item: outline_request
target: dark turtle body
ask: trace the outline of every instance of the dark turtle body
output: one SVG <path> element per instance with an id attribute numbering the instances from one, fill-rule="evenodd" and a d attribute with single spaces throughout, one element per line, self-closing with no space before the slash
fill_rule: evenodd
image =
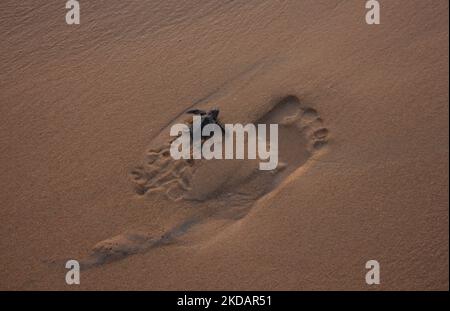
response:
<path id="1" fill-rule="evenodd" d="M 224 133 L 224 128 L 223 126 L 218 119 L 219 111 L 220 113 L 219 109 L 212 109 L 208 111 L 207 112 L 202 110 L 197 109 L 194 109 L 187 111 L 187 113 L 201 116 L 201 130 L 203 131 L 204 126 L 208 125 L 209 124 L 217 124 L 221 128 L 223 133 Z M 192 124 L 190 127 L 191 134 L 192 136 Z M 208 136 L 203 136 L 202 134 L 202 138 L 206 137 L 210 137 Z"/>

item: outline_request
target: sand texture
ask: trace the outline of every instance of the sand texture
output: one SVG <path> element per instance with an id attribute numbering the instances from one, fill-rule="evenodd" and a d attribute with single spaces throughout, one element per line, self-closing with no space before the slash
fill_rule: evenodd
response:
<path id="1" fill-rule="evenodd" d="M 80 26 L 66 25 L 64 1 L 0 1 L 0 188 L 0 290 L 437 290 L 449 290 L 448 163 L 449 144 L 448 0 L 382 0 L 381 25 L 366 25 L 364 0 L 162 1 L 82 1 Z M 279 166 L 273 171 L 258 170 L 258 160 L 174 160 L 169 153 L 171 125 L 189 120 L 188 110 L 219 108 L 221 123 L 279 124 Z M 80 286 L 69 286 L 65 282 L 65 261 L 76 258 L 82 266 Z M 365 283 L 365 263 L 373 258 L 381 264 L 381 285 L 369 286 Z"/>

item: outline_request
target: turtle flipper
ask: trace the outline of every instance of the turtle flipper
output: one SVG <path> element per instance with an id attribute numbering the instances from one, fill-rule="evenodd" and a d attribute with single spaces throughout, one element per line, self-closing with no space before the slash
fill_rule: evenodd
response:
<path id="1" fill-rule="evenodd" d="M 190 109 L 192 110 L 189 110 L 186 112 L 192 114 L 197 115 L 206 115 L 206 112 L 202 110 L 196 109 Z"/>
<path id="2" fill-rule="evenodd" d="M 216 108 L 213 109 L 208 112 L 208 114 L 213 120 L 217 121 L 217 120 L 220 110 Z"/>

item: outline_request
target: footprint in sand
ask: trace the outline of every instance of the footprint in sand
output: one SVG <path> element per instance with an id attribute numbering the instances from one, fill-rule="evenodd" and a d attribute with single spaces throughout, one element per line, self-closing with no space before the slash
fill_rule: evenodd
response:
<path id="1" fill-rule="evenodd" d="M 81 263 L 86 267 L 94 266 L 121 259 L 130 255 L 145 252 L 153 248 L 172 243 L 191 230 L 194 226 L 218 219 L 230 223 L 247 215 L 256 201 L 277 188 L 291 174 L 299 168 L 327 144 L 329 133 L 317 111 L 310 107 L 304 106 L 296 96 L 288 96 L 279 102 L 268 112 L 254 122 L 260 124 L 279 124 L 279 165 L 274 171 L 262 171 L 258 169 L 259 160 L 173 160 L 170 154 L 169 138 L 161 147 L 150 149 L 147 153 L 143 164 L 132 170 L 130 174 L 137 195 L 146 196 L 161 192 L 170 200 L 176 201 L 185 200 L 193 202 L 196 207 L 191 215 L 161 236 L 154 238 L 151 234 L 139 232 L 123 234 L 101 242 L 94 246 L 89 257 Z"/>
<path id="2" fill-rule="evenodd" d="M 279 123 L 279 167 L 273 172 L 260 171 L 257 167 L 258 161 L 252 160 L 174 160 L 170 157 L 169 143 L 159 148 L 150 149 L 147 153 L 144 164 L 135 168 L 130 174 L 137 195 L 145 195 L 157 192 L 162 192 L 170 199 L 176 201 L 184 199 L 189 200 L 204 201 L 210 199 L 216 199 L 225 194 L 229 197 L 235 194 L 244 194 L 243 185 L 247 185 L 249 181 L 264 175 L 269 175 L 270 179 L 263 184 L 264 191 L 251 192 L 247 194 L 256 199 L 273 189 L 288 175 L 308 160 L 312 154 L 326 145 L 329 132 L 323 125 L 322 120 L 314 108 L 303 107 L 296 96 L 288 96 L 280 102 L 261 118 L 254 122 L 260 124 Z"/>
<path id="3" fill-rule="evenodd" d="M 130 174 L 131 178 L 135 185 L 135 192 L 139 195 L 144 195 L 148 193 L 163 192 L 170 199 L 175 201 L 181 199 L 184 193 L 190 189 L 189 184 L 193 174 L 192 166 L 195 164 L 192 160 L 178 160 L 176 161 L 171 158 L 169 148 L 171 146 L 167 145 L 157 149 L 152 149 L 148 151 L 143 165 L 135 168 Z"/>

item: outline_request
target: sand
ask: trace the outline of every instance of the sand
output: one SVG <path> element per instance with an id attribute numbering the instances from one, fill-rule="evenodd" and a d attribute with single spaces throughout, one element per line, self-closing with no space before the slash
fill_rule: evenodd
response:
<path id="1" fill-rule="evenodd" d="M 108 1 L 82 2 L 80 26 L 68 26 L 65 22 L 65 8 L 61 1 L 23 2 L 4 0 L 0 3 L 1 46 L 0 51 L 0 172 L 0 290 L 400 290 L 448 290 L 448 150 L 448 21 L 448 0 L 382 1 L 381 25 L 366 25 L 364 1 L 303 0 L 299 1 Z M 175 162 L 166 152 L 170 125 L 184 119 L 189 108 L 209 109 L 218 106 L 223 123 L 280 122 L 280 155 L 283 165 L 270 174 L 256 170 L 252 161 L 218 161 Z M 71 258 L 82 263 L 81 285 L 66 286 L 64 263 Z M 374 258 L 381 266 L 381 285 L 369 286 L 365 283 L 365 263 Z"/>

